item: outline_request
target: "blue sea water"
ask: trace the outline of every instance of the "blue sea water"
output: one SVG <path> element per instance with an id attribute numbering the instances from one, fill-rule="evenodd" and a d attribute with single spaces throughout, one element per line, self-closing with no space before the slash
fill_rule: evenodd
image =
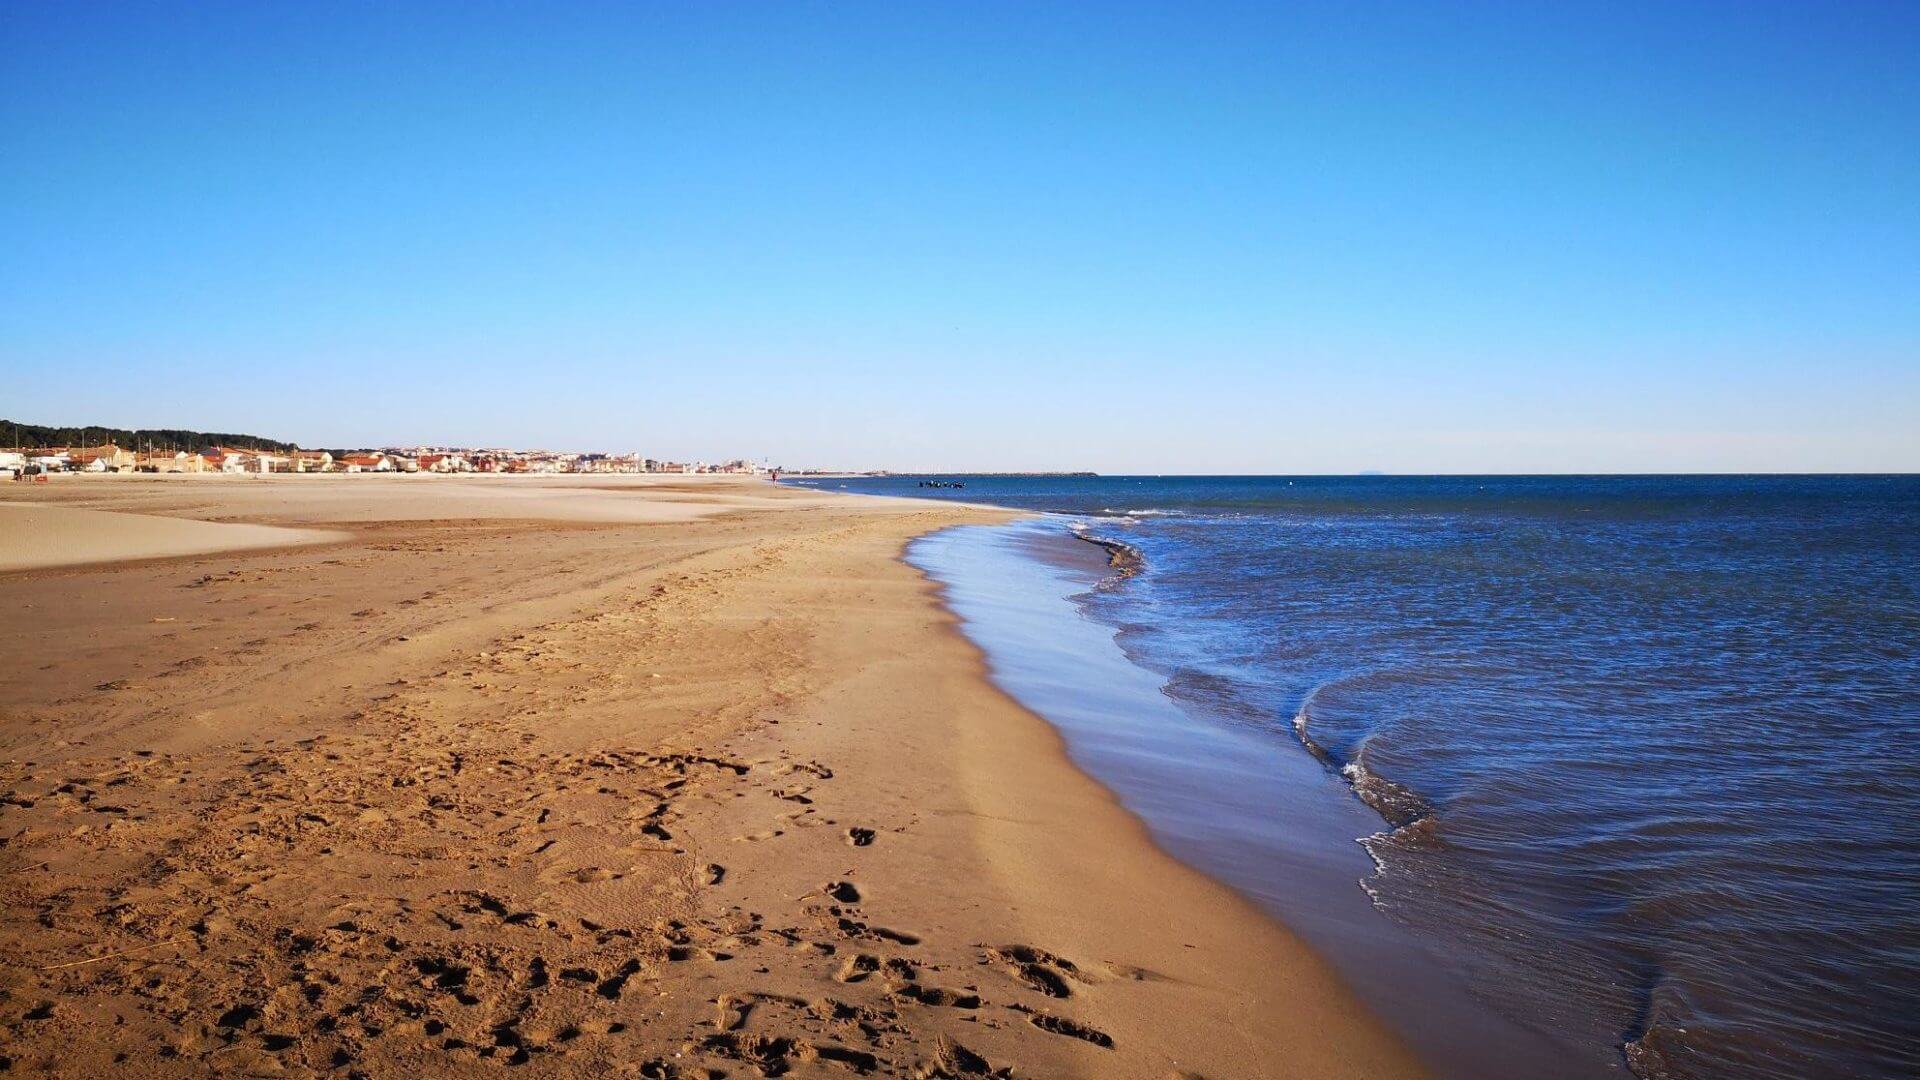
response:
<path id="1" fill-rule="evenodd" d="M 1142 557 L 1137 574 L 1072 594 L 1077 616 L 1096 622 L 1174 707 L 1133 717 L 1135 727 L 1233 733 L 1244 785 L 1250 762 L 1289 786 L 1266 801 L 1276 835 L 1294 820 L 1275 800 L 1344 800 L 1367 809 L 1347 839 L 1368 856 L 1349 877 L 1356 902 L 1454 978 L 1498 1022 L 1482 1032 L 1525 1031 L 1567 1048 L 1568 1059 L 1643 1077 L 1887 1077 L 1920 1075 L 1920 477 L 957 477 L 964 489 L 925 489 L 912 478 L 801 480 L 828 489 L 960 499 L 1044 512 L 1021 529 L 1074 530 L 1127 545 Z M 1176 853 L 1252 892 L 1287 921 L 1313 924 L 1314 913 L 1261 890 L 1247 860 L 1296 854 L 1206 832 L 1208 801 L 1233 802 L 1219 786 L 1165 784 L 1129 802 Z M 1205 739 L 1155 743 L 1155 756 L 1213 745 Z M 1324 784 L 1290 781 L 1304 761 Z M 1092 739 L 1100 719 L 1081 716 L 1078 731 Z M 1217 817 L 1245 832 L 1246 810 Z"/>

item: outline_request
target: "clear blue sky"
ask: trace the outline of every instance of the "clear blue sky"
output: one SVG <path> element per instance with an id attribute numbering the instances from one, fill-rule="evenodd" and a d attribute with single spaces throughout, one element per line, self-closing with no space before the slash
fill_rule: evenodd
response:
<path id="1" fill-rule="evenodd" d="M 1566 4 L 687 3 L 10 3 L 0 23 L 0 415 L 35 422 L 241 429 L 317 445 L 435 442 L 539 445 L 844 466 L 1278 472 L 1920 469 L 1920 5 L 1859 3 Z"/>

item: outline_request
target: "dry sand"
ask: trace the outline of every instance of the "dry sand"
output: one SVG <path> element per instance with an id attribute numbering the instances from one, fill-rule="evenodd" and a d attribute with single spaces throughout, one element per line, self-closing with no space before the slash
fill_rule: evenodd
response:
<path id="1" fill-rule="evenodd" d="M 0 502 L 0 571 L 195 554 L 323 542 L 341 537 L 339 533 L 322 530 L 208 522 L 48 505 Z"/>
<path id="2" fill-rule="evenodd" d="M 112 477 L 0 489 L 0 502 L 165 516 L 154 537 L 194 520 L 344 532 L 322 545 L 196 554 L 127 545 L 116 554 L 145 561 L 0 573 L 0 1057 L 17 1072 L 75 1075 L 470 1075 L 516 1066 L 539 1076 L 821 1076 L 1396 1077 L 1420 1070 L 1311 952 L 1235 894 L 1166 857 L 1104 790 L 1072 768 L 1050 728 L 997 691 L 928 583 L 896 557 L 911 535 L 998 512 L 917 502 L 840 498 L 746 482 L 339 477 L 250 480 Z"/>

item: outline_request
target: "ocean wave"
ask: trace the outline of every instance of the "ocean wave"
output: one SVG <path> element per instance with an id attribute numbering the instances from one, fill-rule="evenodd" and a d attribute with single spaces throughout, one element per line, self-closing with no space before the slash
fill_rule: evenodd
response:
<path id="1" fill-rule="evenodd" d="M 1365 746 L 1363 742 L 1361 752 L 1341 767 L 1340 773 L 1347 780 L 1358 797 L 1377 812 L 1396 830 L 1404 829 L 1432 815 L 1432 807 L 1413 790 L 1370 770 L 1365 763 Z"/>
<path id="2" fill-rule="evenodd" d="M 1338 764 L 1329 750 L 1316 741 L 1309 732 L 1309 712 L 1303 707 L 1294 717 L 1293 726 L 1297 736 L 1303 745 L 1313 756 L 1324 764 L 1337 768 Z"/>
<path id="3" fill-rule="evenodd" d="M 1307 697 L 1294 717 L 1293 727 L 1303 746 L 1320 761 L 1333 768 L 1346 780 L 1356 796 L 1373 809 L 1396 831 L 1403 830 L 1431 816 L 1434 808 L 1409 787 L 1378 774 L 1367 766 L 1369 742 L 1364 738 L 1353 756 L 1344 762 L 1312 736 L 1310 729 L 1312 701 L 1320 688 L 1316 687 Z"/>

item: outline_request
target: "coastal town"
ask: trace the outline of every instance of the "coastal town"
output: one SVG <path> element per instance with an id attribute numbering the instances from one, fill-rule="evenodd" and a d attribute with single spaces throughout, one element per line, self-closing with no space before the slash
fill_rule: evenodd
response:
<path id="1" fill-rule="evenodd" d="M 232 474 L 309 473 L 548 474 L 777 474 L 778 470 L 742 458 L 716 463 L 663 460 L 638 454 L 585 453 L 487 448 L 422 447 L 369 449 L 346 451 L 244 448 L 215 446 L 192 450 L 129 448 L 111 442 L 84 446 L 18 446 L 0 449 L 0 477 L 29 481 L 65 473 Z"/>

